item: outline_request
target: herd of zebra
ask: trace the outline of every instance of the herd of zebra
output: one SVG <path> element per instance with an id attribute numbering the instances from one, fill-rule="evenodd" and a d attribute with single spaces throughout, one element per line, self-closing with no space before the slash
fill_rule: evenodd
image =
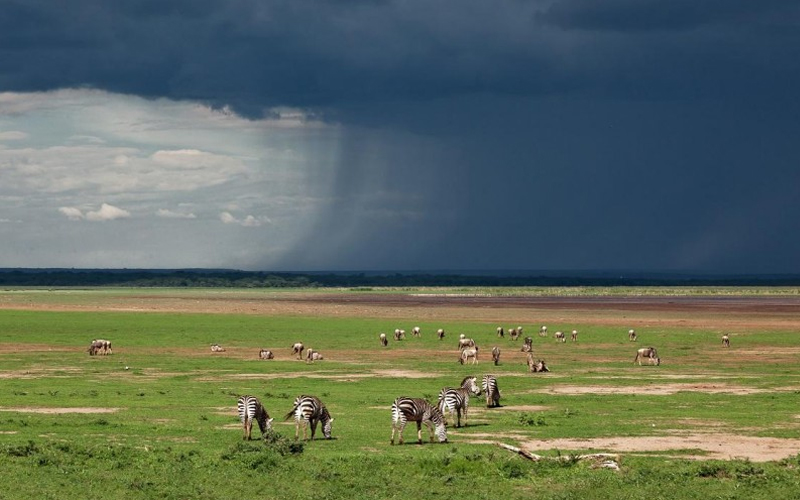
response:
<path id="1" fill-rule="evenodd" d="M 500 392 L 496 377 L 488 374 L 482 378 L 480 387 L 475 376 L 464 377 L 459 387 L 444 387 L 440 392 L 436 406 L 423 398 L 399 397 L 394 400 L 391 407 L 391 416 L 392 426 L 390 444 L 394 445 L 397 434 L 399 444 L 403 444 L 403 431 L 408 422 L 415 422 L 417 426 L 417 443 L 422 444 L 422 425 L 426 426 L 430 433 L 430 442 L 434 442 L 434 435 L 440 443 L 447 443 L 447 413 L 453 420 L 455 415 L 455 427 L 461 427 L 462 414 L 466 425 L 470 395 L 478 396 L 485 394 L 487 407 L 500 407 Z M 284 416 L 284 420 L 295 419 L 295 440 L 299 439 L 300 428 L 303 428 L 303 440 L 309 440 L 307 429 L 311 430 L 310 440 L 314 439 L 317 425 L 321 423 L 323 435 L 327 439 L 331 439 L 333 418 L 325 405 L 317 396 L 301 395 L 295 399 L 292 409 Z M 271 430 L 273 420 L 262 403 L 256 396 L 243 395 L 238 398 L 237 405 L 238 415 L 243 427 L 243 440 L 251 440 L 253 421 L 257 423 L 264 439 Z"/>

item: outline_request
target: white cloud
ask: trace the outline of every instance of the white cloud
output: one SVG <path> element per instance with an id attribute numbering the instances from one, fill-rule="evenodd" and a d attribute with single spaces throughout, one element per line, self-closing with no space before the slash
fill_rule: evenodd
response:
<path id="1" fill-rule="evenodd" d="M 165 218 L 182 219 L 195 219 L 196 215 L 193 213 L 188 213 L 178 212 L 167 209 L 160 209 L 155 213 L 159 217 Z"/>
<path id="2" fill-rule="evenodd" d="M 81 210 L 77 208 L 73 207 L 61 207 L 57 210 L 71 220 L 83 220 L 84 216 Z"/>
<path id="3" fill-rule="evenodd" d="M 28 138 L 29 136 L 27 133 L 19 131 L 3 131 L 5 132 L 0 131 L 0 141 L 6 141 L 23 140 Z"/>
<path id="4" fill-rule="evenodd" d="M 105 221 L 123 218 L 129 218 L 131 214 L 126 210 L 104 203 L 103 203 L 98 211 L 91 211 L 86 213 L 86 219 L 90 221 Z"/>
<path id="5" fill-rule="evenodd" d="M 248 215 L 242 219 L 238 219 L 229 212 L 228 211 L 220 213 L 220 220 L 226 224 L 236 224 L 245 227 L 258 227 L 267 224 L 271 224 L 272 221 L 267 216 L 260 216 L 256 217 L 252 215 Z"/>

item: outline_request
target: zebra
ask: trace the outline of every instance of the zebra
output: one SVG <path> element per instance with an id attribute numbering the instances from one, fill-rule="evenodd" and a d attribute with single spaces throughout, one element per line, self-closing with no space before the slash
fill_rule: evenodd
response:
<path id="1" fill-rule="evenodd" d="M 511 338 L 511 340 L 516 341 L 521 333 L 517 328 L 510 328 L 508 331 Z"/>
<path id="2" fill-rule="evenodd" d="M 557 331 L 554 335 L 555 340 L 558 341 L 562 342 L 566 342 L 566 338 L 564 333 L 561 331 Z"/>
<path id="3" fill-rule="evenodd" d="M 470 393 L 480 395 L 480 389 L 477 384 L 477 379 L 473 376 L 468 376 L 463 379 L 460 387 L 456 388 L 446 387 L 441 390 L 438 397 L 439 403 L 439 408 L 446 420 L 446 411 L 449 410 L 450 414 L 456 413 L 456 428 L 461 427 L 461 415 L 463 410 L 464 420 L 464 425 L 466 426 L 467 415 Z"/>
<path id="4" fill-rule="evenodd" d="M 405 331 L 400 329 L 396 329 L 394 332 L 394 339 L 397 341 L 405 339 Z"/>
<path id="5" fill-rule="evenodd" d="M 412 328 L 412 335 L 416 337 L 420 337 L 421 335 L 421 330 L 419 326 L 416 326 Z"/>
<path id="6" fill-rule="evenodd" d="M 292 347 L 292 353 L 293 355 L 297 355 L 297 359 L 302 359 L 302 353 L 305 348 L 305 347 L 302 342 L 296 342 Z"/>
<path id="7" fill-rule="evenodd" d="M 380 333 L 379 338 L 381 345 L 385 347 L 388 345 L 388 341 L 387 337 L 385 333 Z"/>
<path id="8" fill-rule="evenodd" d="M 444 416 L 438 407 L 430 404 L 427 400 L 421 398 L 399 397 L 392 403 L 392 432 L 390 444 L 394 446 L 395 432 L 399 434 L 399 444 L 403 444 L 403 431 L 408 421 L 416 422 L 418 431 L 418 444 L 422 444 L 422 426 L 423 422 L 430 430 L 430 441 L 433 442 L 435 433 L 440 443 L 447 443 L 447 437 L 446 422 Z"/>
<path id="9" fill-rule="evenodd" d="M 482 389 L 486 397 L 486 407 L 496 407 L 500 406 L 499 402 L 500 398 L 500 393 L 496 378 L 494 375 L 486 374 L 482 380 Z"/>
<path id="10" fill-rule="evenodd" d="M 500 338 L 504 338 L 504 330 L 502 326 L 498 327 L 497 328 L 497 336 Z"/>
<path id="11" fill-rule="evenodd" d="M 547 327 L 546 325 L 542 325 L 539 332 L 539 336 L 542 337 L 546 337 L 547 335 Z"/>
<path id="12" fill-rule="evenodd" d="M 212 352 L 225 352 L 225 349 L 218 344 L 212 344 L 210 348 Z"/>
<path id="13" fill-rule="evenodd" d="M 316 430 L 317 424 L 321 422 L 323 435 L 327 439 L 331 439 L 331 432 L 333 419 L 325 406 L 320 399 L 314 396 L 306 395 L 301 395 L 295 399 L 293 408 L 285 415 L 284 420 L 287 420 L 294 415 L 296 425 L 295 440 L 298 440 L 300 427 L 302 424 L 303 430 L 303 439 L 307 441 L 307 431 L 309 424 L 311 428 L 311 440 L 313 440 Z"/>
<path id="14" fill-rule="evenodd" d="M 730 340 L 728 335 L 726 334 L 725 333 L 722 337 L 722 343 L 723 347 L 730 347 Z"/>
<path id="15" fill-rule="evenodd" d="M 443 329 L 438 329 L 437 332 L 438 339 L 441 340 L 444 338 L 445 334 L 445 330 Z"/>
<path id="16" fill-rule="evenodd" d="M 499 365 L 500 352 L 501 354 L 500 348 L 496 346 L 495 345 L 492 349 L 492 358 L 495 366 Z"/>
<path id="17" fill-rule="evenodd" d="M 243 425 L 244 440 L 250 440 L 253 422 L 255 420 L 258 424 L 263 438 L 266 438 L 266 432 L 272 430 L 272 424 L 273 418 L 270 418 L 266 410 L 257 397 L 249 395 L 244 395 L 238 398 L 237 404 L 239 417 Z"/>
<path id="18" fill-rule="evenodd" d="M 259 352 L 259 359 L 266 360 L 274 359 L 274 354 L 271 350 L 261 349 Z"/>
<path id="19" fill-rule="evenodd" d="M 572 330 L 571 335 L 571 341 L 576 342 L 577 342 L 578 335 L 578 331 L 576 330 Z"/>
<path id="20" fill-rule="evenodd" d="M 628 333 L 628 337 L 630 342 L 636 342 L 637 340 L 637 334 L 636 334 L 634 329 L 630 329 Z"/>

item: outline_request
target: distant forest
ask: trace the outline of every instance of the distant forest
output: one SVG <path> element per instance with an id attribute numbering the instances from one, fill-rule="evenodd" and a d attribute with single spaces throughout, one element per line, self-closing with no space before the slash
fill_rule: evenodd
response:
<path id="1" fill-rule="evenodd" d="M 661 274 L 627 276 L 613 276 L 596 273 L 584 275 L 553 275 L 516 273 L 511 275 L 440 273 L 315 273 L 257 272 L 229 270 L 180 269 L 176 270 L 40 269 L 0 269 L 0 286 L 49 287 L 227 287 L 233 288 L 342 287 L 356 287 L 488 286 L 507 287 L 538 286 L 599 286 L 603 287 L 626 286 L 800 286 L 800 275 L 702 276 Z"/>

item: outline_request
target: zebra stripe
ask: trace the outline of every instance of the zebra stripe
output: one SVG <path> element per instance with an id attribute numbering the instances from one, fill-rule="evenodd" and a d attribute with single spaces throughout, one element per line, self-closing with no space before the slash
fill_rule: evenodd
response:
<path id="1" fill-rule="evenodd" d="M 408 421 L 416 422 L 418 433 L 418 443 L 422 444 L 422 432 L 421 428 L 423 423 L 430 429 L 430 441 L 433 442 L 435 433 L 438 438 L 439 442 L 446 443 L 447 439 L 446 424 L 445 419 L 441 411 L 437 407 L 430 404 L 427 400 L 420 398 L 399 397 L 395 399 L 392 405 L 392 434 L 390 444 L 394 444 L 395 433 L 399 432 L 399 444 L 403 444 L 403 430 Z"/>
<path id="2" fill-rule="evenodd" d="M 320 399 L 314 396 L 302 395 L 295 399 L 293 409 L 286 414 L 285 419 L 288 419 L 294 416 L 296 424 L 295 441 L 299 436 L 299 429 L 302 424 L 303 430 L 303 439 L 307 441 L 307 430 L 310 424 L 311 430 L 311 439 L 313 440 L 315 435 L 317 424 L 321 422 L 323 435 L 327 439 L 331 439 L 332 424 L 333 419 L 325 406 Z"/>
<path id="3" fill-rule="evenodd" d="M 486 374 L 482 380 L 482 388 L 486 396 L 486 403 L 487 407 L 499 407 L 500 393 L 495 376 Z"/>
<path id="4" fill-rule="evenodd" d="M 273 420 L 268 414 L 261 402 L 254 396 L 248 395 L 244 395 L 238 398 L 237 405 L 239 418 L 243 425 L 244 440 L 251 440 L 252 425 L 254 420 L 258 423 L 262 436 L 265 436 L 266 431 L 271 430 L 271 424 Z"/>

